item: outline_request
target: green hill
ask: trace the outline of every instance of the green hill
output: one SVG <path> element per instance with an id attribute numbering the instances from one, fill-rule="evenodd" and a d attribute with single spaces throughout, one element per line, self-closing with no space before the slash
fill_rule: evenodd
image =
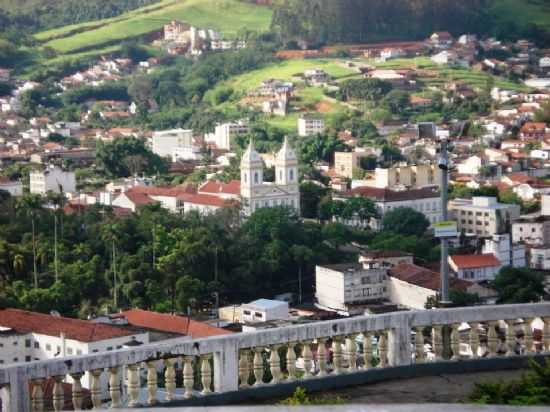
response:
<path id="1" fill-rule="evenodd" d="M 166 24 L 174 18 L 199 27 L 211 28 L 222 32 L 225 37 L 233 37 L 243 30 L 262 32 L 268 30 L 272 14 L 271 9 L 234 0 L 164 0 L 156 4 L 129 12 L 113 18 L 59 28 L 36 34 L 36 39 L 43 42 L 43 46 L 52 48 L 63 55 L 101 48 L 159 30 Z"/>

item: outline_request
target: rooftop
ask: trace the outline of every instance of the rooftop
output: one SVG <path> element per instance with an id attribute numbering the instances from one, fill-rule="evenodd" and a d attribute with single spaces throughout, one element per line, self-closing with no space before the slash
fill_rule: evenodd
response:
<path id="1" fill-rule="evenodd" d="M 431 188 L 414 189 L 410 190 L 396 191 L 384 188 L 366 187 L 359 187 L 346 192 L 342 193 L 343 196 L 348 197 L 361 196 L 370 198 L 376 201 L 388 202 L 397 201 L 403 201 L 434 198 L 439 198 L 439 194 L 435 189 Z"/>
<path id="2" fill-rule="evenodd" d="M 402 263 L 389 270 L 389 274 L 390 276 L 405 282 L 421 287 L 435 291 L 439 291 L 441 286 L 440 274 L 429 269 L 412 264 L 406 263 Z M 472 284 L 466 281 L 451 277 L 450 280 L 450 289 L 466 291 Z"/>
<path id="3" fill-rule="evenodd" d="M 284 301 L 273 300 L 265 299 L 258 299 L 244 306 L 251 306 L 267 310 L 267 309 L 271 309 L 279 307 L 285 305 L 283 306 L 288 306 L 288 303 Z"/>
<path id="4" fill-rule="evenodd" d="M 66 338 L 82 342 L 93 342 L 127 336 L 134 335 L 133 331 L 126 329 L 109 325 L 100 324 L 87 321 L 55 316 L 16 309 L 5 309 L 0 311 L 0 326 L 10 328 L 20 333 L 34 333 L 43 335 L 59 337 L 63 333 Z"/>
<path id="5" fill-rule="evenodd" d="M 496 267 L 501 266 L 501 262 L 492 254 L 485 254 L 481 255 L 454 255 L 449 257 L 457 267 L 459 269 L 471 269 L 489 267 Z"/>

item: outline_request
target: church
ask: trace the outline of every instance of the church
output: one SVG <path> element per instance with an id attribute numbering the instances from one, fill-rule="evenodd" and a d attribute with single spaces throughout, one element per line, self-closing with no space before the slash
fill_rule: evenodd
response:
<path id="1" fill-rule="evenodd" d="M 250 143 L 241 160 L 241 170 L 240 193 L 244 215 L 249 216 L 260 208 L 269 207 L 286 206 L 294 209 L 299 216 L 300 210 L 300 194 L 298 176 L 298 160 L 295 151 L 290 145 L 286 136 L 282 147 L 276 156 L 275 163 L 275 182 L 264 182 L 264 164 L 262 158 L 255 149 L 253 139 Z"/>

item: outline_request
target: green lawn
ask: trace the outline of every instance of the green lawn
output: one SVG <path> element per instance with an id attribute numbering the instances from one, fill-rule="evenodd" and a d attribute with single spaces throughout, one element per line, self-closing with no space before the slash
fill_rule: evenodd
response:
<path id="1" fill-rule="evenodd" d="M 107 44 L 142 35 L 161 29 L 170 20 L 177 19 L 202 28 L 210 28 L 220 31 L 227 38 L 235 37 L 239 31 L 244 30 L 261 32 L 268 30 L 271 20 L 272 11 L 268 8 L 245 3 L 235 0 L 165 0 L 159 4 L 142 9 L 138 9 L 114 18 L 72 26 L 37 34 L 37 39 L 53 39 L 43 44 L 65 54 L 85 49 L 100 48 Z M 83 30 L 75 34 L 75 30 Z"/>

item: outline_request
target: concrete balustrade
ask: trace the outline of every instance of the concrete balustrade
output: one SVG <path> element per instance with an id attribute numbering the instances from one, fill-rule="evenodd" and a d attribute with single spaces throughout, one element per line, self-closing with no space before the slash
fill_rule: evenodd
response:
<path id="1" fill-rule="evenodd" d="M 550 353 L 550 303 L 492 306 L 452 309 L 400 312 L 299 325 L 250 333 L 235 334 L 196 340 L 175 340 L 125 350 L 8 366 L 0 369 L 0 388 L 7 387 L 10 395 L 6 411 L 43 411 L 46 407 L 61 411 L 66 402 L 72 401 L 75 410 L 81 410 L 84 404 L 91 404 L 94 409 L 151 406 L 189 399 L 211 396 L 213 392 L 222 393 L 260 389 L 291 382 L 320 380 L 395 367 L 433 362 L 459 362 L 467 359 L 509 357 L 524 354 Z M 89 399 L 84 399 L 81 379 L 85 373 L 90 373 Z M 51 398 L 45 400 L 44 387 L 46 380 L 53 382 Z M 533 329 L 535 322 L 542 330 L 542 340 L 535 342 Z M 72 384 L 71 399 L 65 399 L 64 384 Z M 159 388 L 159 370 L 163 370 L 164 388 Z M 108 388 L 102 388 L 102 376 L 108 376 Z"/>

